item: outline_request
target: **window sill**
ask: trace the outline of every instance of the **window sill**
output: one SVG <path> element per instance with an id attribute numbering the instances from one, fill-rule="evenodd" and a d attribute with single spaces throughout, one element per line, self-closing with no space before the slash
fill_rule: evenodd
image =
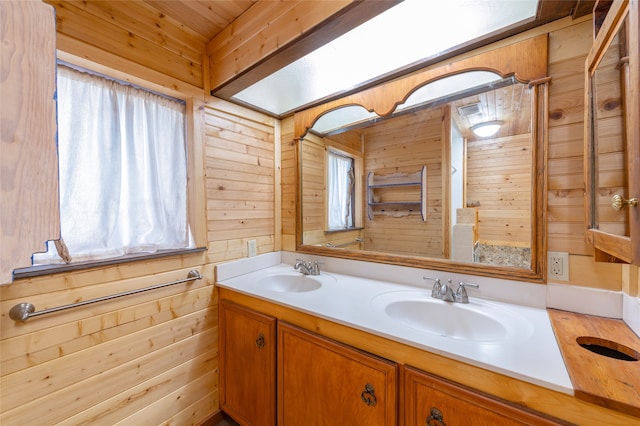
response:
<path id="1" fill-rule="evenodd" d="M 203 252 L 207 250 L 204 246 L 199 248 L 172 250 L 165 250 L 154 253 L 144 253 L 128 255 L 120 257 L 100 260 L 63 264 L 41 265 L 16 269 L 13 273 L 13 280 L 22 279 L 54 274 L 65 273 L 93 268 L 102 267 L 145 260 L 181 255 L 185 255 Z"/>
<path id="2" fill-rule="evenodd" d="M 325 234 L 330 234 L 342 232 L 357 231 L 363 230 L 365 228 L 359 227 L 353 227 L 349 228 L 333 229 L 325 230 Z"/>

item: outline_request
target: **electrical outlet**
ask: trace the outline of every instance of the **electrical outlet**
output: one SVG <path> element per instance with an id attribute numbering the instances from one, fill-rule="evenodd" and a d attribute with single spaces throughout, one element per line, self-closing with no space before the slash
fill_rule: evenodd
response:
<path id="1" fill-rule="evenodd" d="M 257 247 L 256 242 L 256 240 L 249 240 L 247 241 L 248 257 L 252 257 L 256 256 Z"/>
<path id="2" fill-rule="evenodd" d="M 569 254 L 566 252 L 548 252 L 548 260 L 547 264 L 548 272 L 548 279 L 563 281 L 569 281 Z"/>

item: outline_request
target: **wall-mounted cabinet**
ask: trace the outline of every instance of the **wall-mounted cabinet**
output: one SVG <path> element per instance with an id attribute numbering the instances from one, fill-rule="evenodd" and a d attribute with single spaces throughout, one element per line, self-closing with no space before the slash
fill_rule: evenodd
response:
<path id="1" fill-rule="evenodd" d="M 60 238 L 58 190 L 58 161 L 56 141 L 56 43 L 55 12 L 52 6 L 40 2 L 28 1 L 4 1 L 0 2 L 0 22 L 3 44 L 1 55 L 2 75 L 0 94 L 3 104 L 0 110 L 0 120 L 2 127 L 0 150 L 2 160 L 2 206 L 0 220 L 1 257 L 0 270 L 0 283 L 12 282 L 14 269 L 31 266 L 32 253 L 46 251 L 46 241 Z"/>
<path id="2" fill-rule="evenodd" d="M 397 173 L 385 175 L 377 175 L 373 172 L 369 172 L 367 178 L 367 198 L 368 216 L 369 220 L 374 220 L 375 215 L 382 214 L 397 217 L 401 217 L 413 214 L 420 214 L 423 221 L 427 220 L 426 204 L 427 196 L 426 190 L 427 186 L 427 167 L 423 165 L 420 171 L 413 173 Z"/>
<path id="3" fill-rule="evenodd" d="M 586 61 L 585 98 L 585 140 L 586 236 L 588 242 L 594 247 L 596 260 L 622 262 L 640 265 L 640 50 L 638 27 L 640 2 L 623 0 L 611 4 L 600 27 L 594 23 L 594 42 Z M 596 12 L 602 2 L 596 2 Z"/>

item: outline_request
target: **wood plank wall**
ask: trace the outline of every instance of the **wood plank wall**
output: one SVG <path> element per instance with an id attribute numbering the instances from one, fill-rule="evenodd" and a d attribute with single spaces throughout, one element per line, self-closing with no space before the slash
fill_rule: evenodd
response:
<path id="1" fill-rule="evenodd" d="M 103 72 L 187 99 L 193 110 L 193 153 L 203 153 L 206 161 L 190 161 L 191 167 L 205 170 L 191 170 L 190 178 L 206 180 L 206 192 L 197 193 L 192 206 L 206 208 L 206 229 L 196 238 L 209 248 L 207 252 L 142 261 L 21 280 L 0 286 L 0 367 L 2 386 L 0 393 L 0 424 L 150 424 L 201 424 L 219 411 L 218 386 L 218 325 L 214 270 L 216 262 L 246 256 L 246 240 L 256 239 L 259 254 L 279 249 L 278 220 L 273 208 L 278 201 L 275 182 L 278 169 L 278 123 L 272 119 L 212 98 L 205 99 L 201 86 L 200 50 L 205 46 L 177 28 L 161 33 L 166 39 L 154 46 L 143 35 L 159 18 L 145 18 L 145 3 L 139 1 L 131 7 L 140 7 L 140 16 L 113 16 L 113 22 L 107 22 L 106 8 L 115 13 L 108 2 L 52 2 L 58 9 L 58 42 L 59 56 L 94 65 Z M 17 303 L 30 302 L 39 310 L 185 278 L 190 269 L 200 270 L 204 279 L 31 319 L 24 323 L 17 323 L 8 318 L 9 309 Z M 194 52 L 175 53 L 182 42 L 196 47 Z M 122 26 L 126 21 L 138 32 L 125 35 Z M 191 55 L 188 66 L 181 64 L 185 55 Z M 160 18 L 162 29 L 168 22 Z"/>
<path id="2" fill-rule="evenodd" d="M 213 289 L 213 266 L 204 264 L 204 255 L 185 255 L 166 259 L 126 264 L 71 273 L 27 279 L 13 284 L 0 287 L 0 308 L 2 313 L 0 362 L 2 378 L 0 424 L 124 424 L 197 423 L 209 417 L 218 407 L 217 306 Z M 8 318 L 8 312 L 15 303 L 30 302 L 39 310 L 185 278 L 193 267 L 201 272 L 204 279 L 31 319 L 21 324 Z"/>
<path id="3" fill-rule="evenodd" d="M 275 196 L 276 192 L 274 173 L 279 165 L 275 164 L 276 145 L 274 139 L 279 123 L 274 119 L 218 99 L 211 97 L 207 100 L 205 111 L 205 152 L 208 234 L 209 248 L 208 257 L 210 262 L 220 262 L 247 256 L 247 240 L 256 239 L 258 254 L 279 250 L 276 244 Z"/>
<path id="4" fill-rule="evenodd" d="M 420 172 L 422 165 L 427 165 L 427 220 L 423 221 L 419 213 L 397 218 L 392 215 L 375 215 L 373 220 L 365 219 L 364 245 L 367 250 L 442 258 L 444 254 L 443 233 L 443 215 L 448 213 L 443 212 L 443 181 L 442 177 L 443 161 L 443 110 L 439 109 L 421 113 L 418 119 L 412 114 L 381 122 L 364 131 L 365 148 L 364 169 L 366 177 L 370 171 L 380 176 L 399 172 L 408 173 Z M 395 188 L 382 194 L 383 200 L 419 199 L 412 189 Z"/>
<path id="5" fill-rule="evenodd" d="M 327 227 L 326 208 L 327 200 L 326 196 L 327 178 L 326 174 L 327 166 L 327 149 L 333 148 L 351 156 L 355 161 L 356 172 L 362 173 L 362 143 L 359 135 L 351 134 L 345 134 L 322 138 L 312 134 L 307 134 L 301 144 L 301 153 L 304 165 L 302 172 L 303 188 L 302 192 L 303 208 L 302 220 L 303 228 L 303 240 L 305 244 L 316 245 L 325 245 L 330 244 L 351 249 L 360 249 L 361 245 L 357 240 L 362 236 L 362 232 L 357 230 L 326 232 Z M 362 208 L 355 208 L 355 215 L 361 217 L 356 219 L 356 225 L 362 223 Z M 362 206 L 364 198 L 356 198 L 356 204 Z M 362 176 L 356 176 L 356 182 L 362 182 Z"/>
<path id="6" fill-rule="evenodd" d="M 282 120 L 281 125 L 281 178 L 282 204 L 280 210 L 282 220 L 281 224 L 282 240 L 282 250 L 295 251 L 296 247 L 296 235 L 297 209 L 296 205 L 298 196 L 297 191 L 297 181 L 298 173 L 297 168 L 296 145 L 298 143 L 295 139 L 294 130 L 294 121 L 293 116 Z"/>
<path id="7" fill-rule="evenodd" d="M 126 10 L 117 6 L 117 2 L 111 2 L 52 0 L 43 0 L 56 8 L 57 34 L 58 48 L 67 51 L 79 49 L 88 52 L 88 45 L 98 49 L 85 57 L 94 61 L 103 63 L 107 60 L 123 59 L 203 89 L 203 54 L 205 50 L 206 38 L 152 7 L 149 3 L 141 1 L 128 2 Z M 115 64 L 117 69 L 121 64 Z"/>
<path id="8" fill-rule="evenodd" d="M 614 290 L 620 290 L 622 284 L 621 265 L 594 262 L 593 250 L 586 242 L 584 236 L 585 224 L 583 152 L 584 140 L 584 69 L 586 57 L 592 42 L 592 20 L 585 20 L 576 24 L 549 33 L 549 74 L 552 79 L 549 90 L 549 138 L 548 161 L 548 219 L 547 234 L 549 251 L 569 252 L 570 257 L 569 284 Z"/>
<path id="9" fill-rule="evenodd" d="M 532 177 L 531 166 L 531 134 L 518 135 L 494 139 L 483 139 L 467 142 L 466 191 L 467 203 L 478 203 L 478 237 L 480 243 L 518 247 L 531 247 L 531 181 Z"/>

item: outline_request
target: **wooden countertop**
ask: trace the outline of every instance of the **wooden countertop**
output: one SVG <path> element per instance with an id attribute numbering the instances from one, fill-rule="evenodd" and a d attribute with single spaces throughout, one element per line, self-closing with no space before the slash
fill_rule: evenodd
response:
<path id="1" fill-rule="evenodd" d="M 631 415 L 640 417 L 640 338 L 621 320 L 599 317 L 549 309 L 548 313 L 577 398 Z M 578 343 L 578 337 L 581 343 L 609 347 L 624 353 L 634 360 L 622 360 L 599 354 L 585 348 Z"/>

